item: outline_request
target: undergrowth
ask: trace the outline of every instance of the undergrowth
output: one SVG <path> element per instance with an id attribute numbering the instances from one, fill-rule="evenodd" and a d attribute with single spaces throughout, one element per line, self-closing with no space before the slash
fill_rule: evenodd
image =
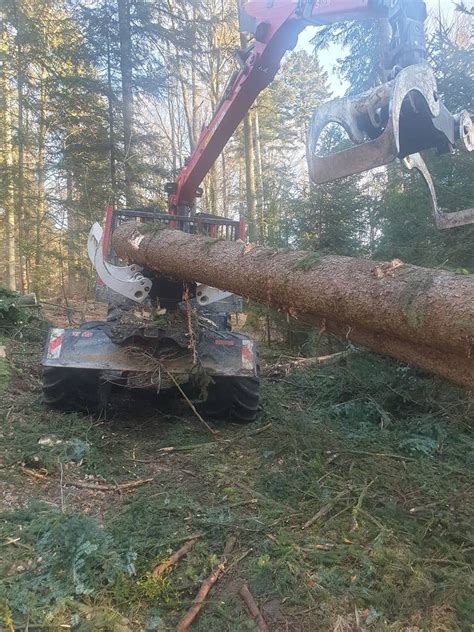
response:
<path id="1" fill-rule="evenodd" d="M 193 630 L 255 630 L 255 626 L 237 593 L 242 581 L 246 581 L 274 630 L 368 629 L 373 630 L 469 630 L 474 623 L 472 592 L 472 555 L 474 548 L 472 497 L 472 468 L 474 461 L 472 434 L 473 403 L 462 390 L 381 357 L 356 351 L 339 365 L 296 370 L 281 379 L 263 381 L 263 404 L 259 422 L 246 428 L 219 424 L 217 441 L 185 408 L 163 413 L 147 402 L 125 404 L 121 413 L 109 420 L 50 412 L 41 405 L 38 386 L 18 394 L 18 386 L 0 403 L 4 418 L 0 438 L 7 503 L 0 520 L 0 613 L 19 630 L 29 625 L 49 629 L 68 624 L 79 630 L 171 630 L 189 607 L 199 585 L 219 559 L 228 536 L 237 538 L 229 569 L 210 594 Z M 130 493 L 76 491 L 71 484 L 88 476 L 111 483 L 148 477 L 154 480 Z M 152 569 L 192 536 L 199 538 L 189 554 L 160 578 L 153 577 Z M 29 470 L 47 472 L 43 479 L 30 479 Z M 170 445 L 177 451 L 159 452 Z"/>
<path id="2" fill-rule="evenodd" d="M 1 348 L 0 357 L 0 394 L 2 394 L 8 387 L 10 381 L 11 375 L 10 365 L 6 357 L 5 351 L 6 345 L 6 339 L 0 335 L 0 350 Z"/>

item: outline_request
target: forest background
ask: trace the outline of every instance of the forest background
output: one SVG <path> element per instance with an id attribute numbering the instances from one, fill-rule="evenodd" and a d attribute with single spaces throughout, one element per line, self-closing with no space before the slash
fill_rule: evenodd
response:
<path id="1" fill-rule="evenodd" d="M 103 218 L 106 205 L 121 206 L 151 205 L 166 209 L 165 183 L 174 179 L 197 141 L 202 126 L 209 121 L 236 63 L 234 53 L 240 44 L 235 0 L 5 0 L 0 37 L 0 228 L 1 249 L 0 284 L 23 292 L 34 291 L 40 296 L 87 294 L 95 282 L 85 250 L 90 224 Z M 338 80 L 352 95 L 377 83 L 377 24 L 346 23 L 312 32 L 299 47 L 287 54 L 275 81 L 260 97 L 206 178 L 198 210 L 247 220 L 249 238 L 276 247 L 295 247 L 381 259 L 398 257 L 407 262 L 465 272 L 474 271 L 473 226 L 438 233 L 431 221 L 427 191 L 417 175 L 393 165 L 364 176 L 355 176 L 317 188 L 309 184 L 305 162 L 305 135 L 313 108 L 329 99 Z M 450 110 L 473 109 L 474 73 L 472 50 L 472 14 L 468 6 L 452 12 L 432 11 L 428 26 L 429 60 L 437 76 L 442 96 Z M 453 156 L 426 156 L 435 177 L 441 206 L 450 211 L 474 206 L 473 156 L 457 153 Z M 329 76 L 317 56 L 329 49 L 340 54 Z"/>

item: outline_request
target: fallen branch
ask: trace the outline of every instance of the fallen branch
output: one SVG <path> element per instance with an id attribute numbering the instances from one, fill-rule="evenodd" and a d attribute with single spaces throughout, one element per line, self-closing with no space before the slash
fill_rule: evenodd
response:
<path id="1" fill-rule="evenodd" d="M 338 501 L 346 495 L 348 494 L 348 490 L 344 490 L 336 495 L 334 499 L 325 505 L 320 508 L 318 512 L 305 523 L 302 527 L 303 530 L 307 529 L 317 521 L 329 513 L 333 508 Z"/>
<path id="2" fill-rule="evenodd" d="M 180 446 L 169 446 L 157 449 L 159 450 L 157 451 L 163 454 L 168 454 L 176 452 L 181 452 L 190 451 L 204 447 L 217 444 L 217 440 L 203 443 L 195 444 L 191 444 Z M 230 440 L 219 439 L 219 441 L 228 441 Z"/>
<path id="3" fill-rule="evenodd" d="M 313 366 L 323 366 L 336 363 L 348 357 L 353 351 L 351 348 L 343 351 L 328 355 L 305 358 L 298 358 L 290 362 L 278 364 L 268 367 L 265 372 L 265 377 L 277 377 L 282 375 L 285 376 L 294 370 L 301 369 Z"/>
<path id="4" fill-rule="evenodd" d="M 65 484 L 81 488 L 89 489 L 99 491 L 114 491 L 119 492 L 124 491 L 138 487 L 151 482 L 155 479 L 153 478 L 149 478 L 147 479 L 141 479 L 134 481 L 126 482 L 121 484 L 113 485 L 103 484 L 77 480 L 78 481 L 70 481 Z"/>
<path id="5" fill-rule="evenodd" d="M 217 581 L 225 568 L 224 563 L 221 563 L 215 567 L 210 576 L 205 580 L 203 582 L 191 608 L 188 611 L 179 623 L 177 627 L 177 632 L 183 632 L 188 629 L 191 624 L 200 611 L 207 596 L 212 587 Z"/>
<path id="6" fill-rule="evenodd" d="M 272 423 L 270 422 L 265 425 L 249 432 L 243 433 L 243 437 L 249 437 L 257 435 L 267 430 L 271 427 L 272 427 Z M 237 437 L 240 438 L 242 438 L 241 437 Z"/>
<path id="7" fill-rule="evenodd" d="M 166 454 L 170 454 L 176 452 L 184 452 L 211 446 L 217 446 L 221 444 L 227 444 L 229 445 L 243 439 L 257 435 L 269 429 L 272 425 L 271 422 L 263 426 L 248 432 L 246 431 L 239 434 L 233 439 L 217 438 L 212 441 L 196 444 L 190 444 L 179 446 L 169 446 L 157 449 L 159 453 Z M 135 459 L 138 462 L 155 462 L 153 461 L 147 461 Z"/>
<path id="8" fill-rule="evenodd" d="M 248 584 L 243 584 L 239 592 L 254 620 L 259 630 L 263 632 L 268 632 L 269 629 L 260 611 L 256 602 L 247 585 Z"/>
<path id="9" fill-rule="evenodd" d="M 335 547 L 335 544 L 331 543 L 323 543 L 319 544 L 316 544 L 314 545 L 317 550 L 322 550 L 326 551 L 331 550 Z"/>
<path id="10" fill-rule="evenodd" d="M 195 538 L 188 541 L 180 548 L 169 557 L 169 559 L 164 562 L 159 564 L 153 569 L 152 573 L 155 578 L 160 577 L 164 572 L 178 561 L 185 555 L 189 552 L 196 542 L 198 538 Z"/>
<path id="11" fill-rule="evenodd" d="M 226 561 L 228 556 L 231 552 L 235 543 L 235 539 L 231 538 L 226 543 L 223 555 L 220 562 L 213 570 L 210 576 L 202 582 L 201 586 L 195 598 L 192 606 L 181 620 L 176 628 L 177 632 L 185 632 L 189 627 L 199 613 L 208 594 L 211 589 L 225 570 Z"/>
<path id="12" fill-rule="evenodd" d="M 0 547 L 14 545 L 12 546 L 17 547 L 30 551 L 30 552 L 34 550 L 34 547 L 31 545 L 25 544 L 21 542 L 19 537 L 17 538 L 7 538 L 6 542 L 0 543 Z"/>
<path id="13" fill-rule="evenodd" d="M 28 476 L 29 476 L 38 480 L 42 480 L 45 479 L 48 475 L 48 471 L 44 468 L 37 470 L 25 467 L 21 467 L 22 471 Z"/>
<path id="14" fill-rule="evenodd" d="M 269 497 L 261 493 L 247 485 L 239 481 L 234 480 L 229 482 L 230 484 L 240 488 L 255 497 L 267 503 L 282 507 L 286 509 L 290 513 L 294 513 L 295 509 L 289 505 L 282 502 Z"/>
<path id="15" fill-rule="evenodd" d="M 378 453 L 366 451 L 354 450 L 338 450 L 336 451 L 326 451 L 326 455 L 327 454 L 334 458 L 341 454 L 358 455 L 372 457 L 382 457 L 406 461 L 416 461 L 417 459 L 403 455 L 399 455 L 391 453 Z"/>
<path id="16" fill-rule="evenodd" d="M 210 427 L 210 426 L 203 418 L 199 413 L 194 405 L 191 401 L 187 396 L 179 384 L 171 373 L 167 371 L 167 374 L 171 379 L 193 412 L 196 416 L 207 429 L 210 433 L 214 435 L 218 434 L 217 431 Z"/>
<path id="17" fill-rule="evenodd" d="M 349 356 L 353 351 L 351 348 L 346 350 L 328 355 L 320 356 L 316 357 L 304 358 L 299 359 L 294 362 L 295 367 L 304 367 L 316 365 L 325 365 L 332 364 L 336 362 Z"/>

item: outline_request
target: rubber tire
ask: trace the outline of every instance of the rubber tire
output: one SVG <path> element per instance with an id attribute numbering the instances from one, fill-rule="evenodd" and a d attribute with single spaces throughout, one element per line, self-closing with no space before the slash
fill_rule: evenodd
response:
<path id="1" fill-rule="evenodd" d="M 93 412 L 101 407 L 99 371 L 94 370 L 57 367 L 43 367 L 43 402 L 48 406 L 66 412 L 78 411 L 83 412 Z"/>
<path id="2" fill-rule="evenodd" d="M 210 417 L 232 421 L 238 423 L 250 423 L 255 421 L 259 408 L 259 394 L 260 380 L 256 377 L 230 377 L 216 376 L 208 387 L 208 396 L 202 410 Z"/>

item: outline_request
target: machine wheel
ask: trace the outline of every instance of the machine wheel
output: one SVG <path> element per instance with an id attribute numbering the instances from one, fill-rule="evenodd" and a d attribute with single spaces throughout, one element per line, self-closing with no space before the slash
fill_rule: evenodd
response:
<path id="1" fill-rule="evenodd" d="M 208 386 L 208 398 L 204 406 L 204 411 L 208 416 L 221 419 L 227 419 L 239 423 L 250 423 L 254 421 L 257 415 L 259 406 L 259 392 L 260 380 L 256 377 L 220 377 L 213 377 L 213 383 Z"/>
<path id="2" fill-rule="evenodd" d="M 43 402 L 49 406 L 67 412 L 77 411 L 88 412 L 96 410 L 101 406 L 101 400 L 99 371 L 94 370 L 57 367 L 43 367 Z"/>

